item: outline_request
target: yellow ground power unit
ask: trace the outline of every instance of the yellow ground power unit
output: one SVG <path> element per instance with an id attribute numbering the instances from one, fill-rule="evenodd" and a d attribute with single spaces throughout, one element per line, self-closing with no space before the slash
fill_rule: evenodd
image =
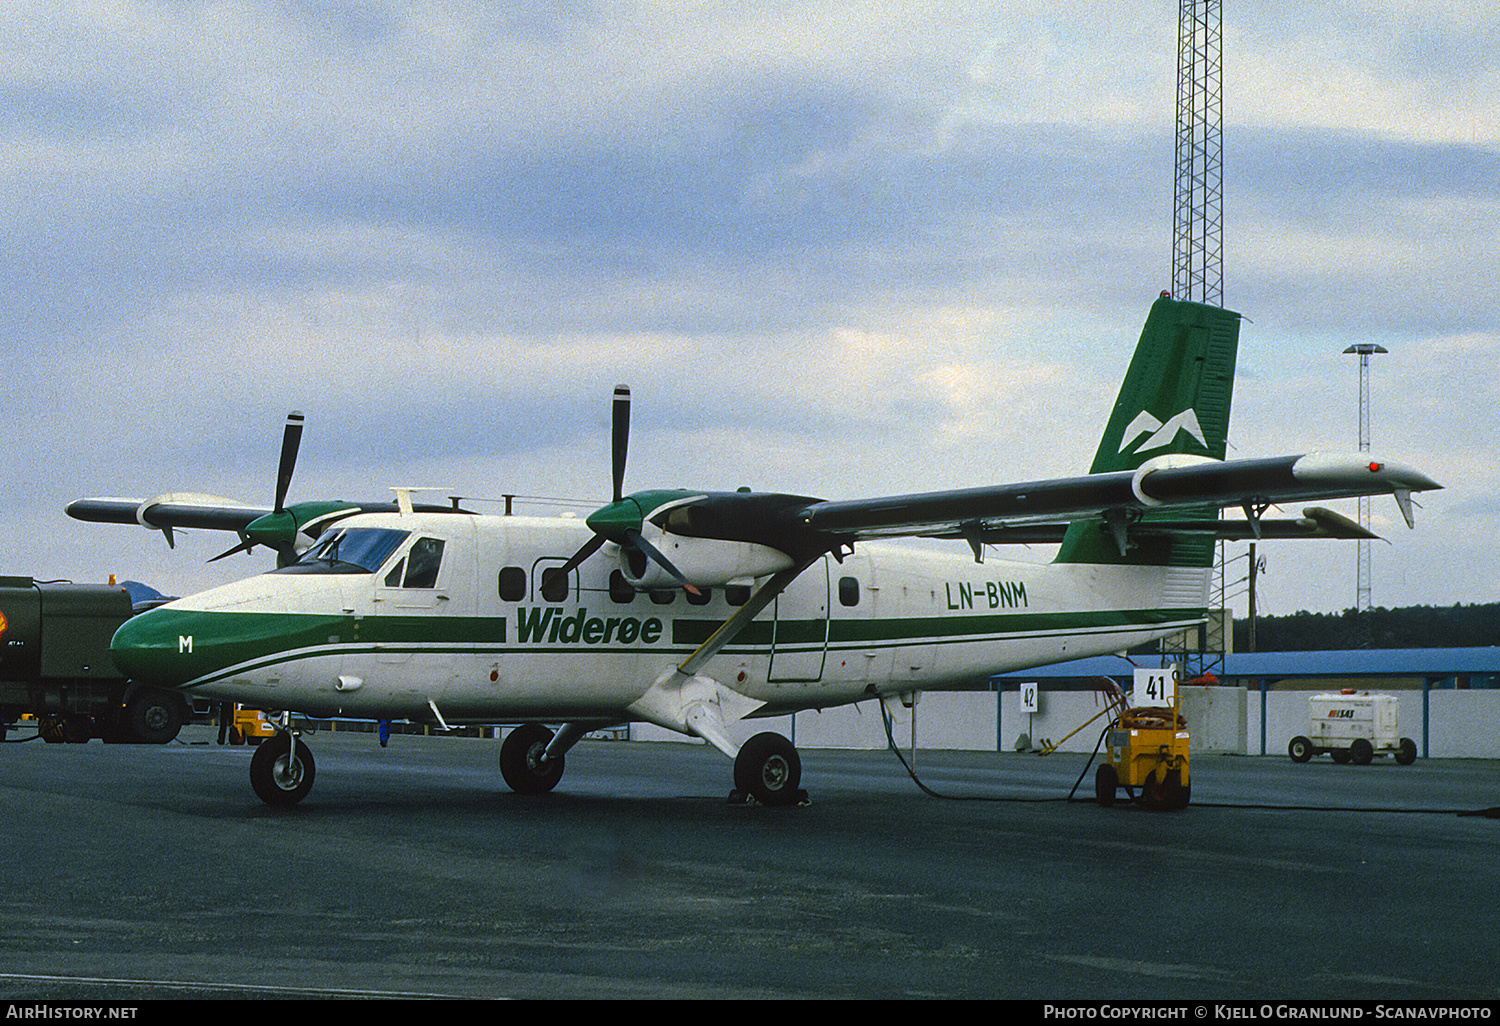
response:
<path id="1" fill-rule="evenodd" d="M 1179 667 L 1135 670 L 1136 685 L 1131 705 L 1107 731 L 1105 760 L 1095 774 L 1096 801 L 1103 807 L 1113 805 L 1122 787 L 1130 799 L 1152 809 L 1171 810 L 1186 808 L 1190 799 L 1190 734 L 1178 707 L 1177 684 L 1180 674 Z"/>

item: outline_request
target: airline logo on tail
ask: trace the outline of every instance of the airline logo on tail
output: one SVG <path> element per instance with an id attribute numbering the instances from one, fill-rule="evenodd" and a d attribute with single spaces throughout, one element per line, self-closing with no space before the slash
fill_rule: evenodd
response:
<path id="1" fill-rule="evenodd" d="M 1131 422 L 1125 431 L 1118 451 L 1122 453 L 1143 435 L 1150 435 L 1140 446 L 1136 452 L 1145 452 L 1171 445 L 1181 431 L 1186 431 L 1206 449 L 1208 444 L 1194 409 L 1190 408 L 1175 415 L 1164 423 L 1144 410 Z"/>

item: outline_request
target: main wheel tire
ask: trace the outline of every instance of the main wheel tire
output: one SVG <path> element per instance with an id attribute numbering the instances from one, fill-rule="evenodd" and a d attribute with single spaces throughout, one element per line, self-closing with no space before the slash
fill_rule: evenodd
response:
<path id="1" fill-rule="evenodd" d="M 1294 762 L 1305 763 L 1310 759 L 1313 753 L 1313 747 L 1311 742 L 1307 737 L 1297 736 L 1291 739 L 1288 748 L 1289 755 Z"/>
<path id="2" fill-rule="evenodd" d="M 521 794 L 539 794 L 551 791 L 559 781 L 566 764 L 562 756 L 543 762 L 541 758 L 554 735 L 552 731 L 540 724 L 531 723 L 522 725 L 509 732 L 502 743 L 500 754 L 500 767 L 503 778 L 512 790 Z"/>
<path id="3" fill-rule="evenodd" d="M 1105 763 L 1100 765 L 1096 771 L 1095 780 L 1095 790 L 1096 802 L 1102 807 L 1110 807 L 1115 803 L 1118 787 L 1118 774 L 1110 764 Z"/>
<path id="4" fill-rule="evenodd" d="M 1356 765 L 1369 765 L 1373 758 L 1373 747 L 1370 741 L 1362 738 L 1356 738 L 1349 747 L 1351 761 Z"/>
<path id="5" fill-rule="evenodd" d="M 252 758 L 250 772 L 252 788 L 258 797 L 269 806 L 289 807 L 301 801 L 311 790 L 316 772 L 315 763 L 309 748 L 296 739 L 296 761 L 289 758 L 292 738 L 287 733 L 279 733 L 257 749 Z"/>
<path id="6" fill-rule="evenodd" d="M 762 805 L 775 806 L 796 804 L 800 797 L 800 758 L 795 747 L 785 738 L 773 732 L 763 732 L 752 737 L 742 746 L 734 762 L 734 779 L 736 789 L 751 796 Z"/>
<path id="7" fill-rule="evenodd" d="M 1409 765 L 1414 762 L 1418 754 L 1416 744 L 1409 738 L 1401 738 L 1399 750 L 1395 756 L 1395 761 L 1401 765 Z"/>

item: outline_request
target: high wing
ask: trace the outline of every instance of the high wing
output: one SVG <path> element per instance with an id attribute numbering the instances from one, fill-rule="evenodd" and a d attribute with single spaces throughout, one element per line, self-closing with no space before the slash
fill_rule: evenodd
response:
<path id="1" fill-rule="evenodd" d="M 274 506 L 255 506 L 218 496 L 184 492 L 163 494 L 146 500 L 119 498 L 83 498 L 70 503 L 64 510 L 72 518 L 88 522 L 134 524 L 162 532 L 169 546 L 175 547 L 174 529 L 230 530 L 239 536 L 239 543 L 209 561 L 220 559 L 237 552 L 249 552 L 259 544 L 275 549 L 282 565 L 295 561 L 298 552 L 330 523 L 360 512 L 394 512 L 403 507 L 397 502 L 314 501 L 285 505 L 285 499 L 296 461 L 304 422 L 303 414 L 295 410 L 288 415 L 282 439 Z M 454 507 L 416 506 L 423 511 L 452 511 Z"/>
<path id="2" fill-rule="evenodd" d="M 1411 467 L 1361 454 L 1314 453 L 1305 455 L 1223 462 L 1193 457 L 1167 456 L 1147 461 L 1136 470 L 881 498 L 817 502 L 804 508 L 801 519 L 810 530 L 848 540 L 914 535 L 974 539 L 984 542 L 1061 540 L 1060 528 L 1076 520 L 1098 517 L 1154 531 L 1194 531 L 1222 537 L 1364 537 L 1359 526 L 1326 510 L 1306 512 L 1301 521 L 1264 521 L 1260 515 L 1271 505 L 1390 493 L 1395 496 L 1409 525 L 1412 521 L 1411 493 L 1442 487 Z M 1208 520 L 1167 521 L 1158 516 L 1144 521 L 1144 513 L 1178 509 L 1214 509 L 1244 508 L 1247 522 Z"/>
<path id="3" fill-rule="evenodd" d="M 145 500 L 128 498 L 82 498 L 71 503 L 64 509 L 68 516 L 81 521 L 120 524 L 135 524 L 163 532 L 172 543 L 171 531 L 176 528 L 242 531 L 252 522 L 273 512 L 270 507 L 254 507 L 223 497 L 193 493 L 172 493 Z"/>
<path id="4" fill-rule="evenodd" d="M 273 519 L 279 515 L 274 508 L 249 506 L 232 499 L 195 493 L 169 493 L 144 500 L 127 498 L 85 498 L 76 500 L 64 507 L 68 517 L 87 522 L 138 525 L 162 532 L 170 545 L 175 546 L 174 529 L 233 531 L 241 535 L 243 541 L 263 533 L 262 528 L 276 529 Z M 331 521 L 362 512 L 396 512 L 397 503 L 360 503 L 336 500 L 332 501 L 298 503 L 283 507 L 281 513 L 289 516 L 295 531 L 313 536 Z M 255 542 L 275 546 L 275 538 L 267 537 Z"/>
<path id="5" fill-rule="evenodd" d="M 628 494 L 586 518 L 596 535 L 629 549 L 651 534 L 656 544 L 642 554 L 655 563 L 664 550 L 669 558 L 691 558 L 685 539 L 748 544 L 783 553 L 794 563 L 822 552 L 842 552 L 862 540 L 904 537 L 949 538 L 967 540 L 979 560 L 983 544 L 1054 543 L 1093 522 L 1122 552 L 1142 538 L 1177 535 L 1232 539 L 1289 538 L 1367 539 L 1375 536 L 1346 517 L 1314 505 L 1295 518 L 1267 518 L 1262 515 L 1273 505 L 1382 494 L 1394 494 L 1409 525 L 1413 521 L 1411 493 L 1442 487 L 1422 473 L 1400 463 L 1373 459 L 1367 454 L 1316 454 L 1222 462 L 1181 455 L 1158 457 L 1134 470 L 876 498 L 831 501 L 776 493 L 653 491 Z M 665 570 L 674 578 L 691 577 L 697 585 L 716 582 L 668 565 Z M 1219 519 L 1219 509 L 1242 508 L 1246 519 Z M 591 555 L 598 545 L 591 542 L 579 556 Z"/>

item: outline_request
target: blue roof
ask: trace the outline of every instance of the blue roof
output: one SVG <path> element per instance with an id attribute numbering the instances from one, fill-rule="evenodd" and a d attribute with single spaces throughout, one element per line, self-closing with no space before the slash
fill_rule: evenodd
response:
<path id="1" fill-rule="evenodd" d="M 1219 677 L 1358 676 L 1450 676 L 1456 674 L 1500 674 L 1500 647 L 1467 648 L 1327 650 L 1228 654 Z M 1120 656 L 1104 656 L 1062 663 L 997 676 L 1009 679 L 1036 679 L 1102 676 L 1118 677 L 1131 674 L 1134 665 L 1147 666 L 1161 665 L 1158 656 L 1134 656 L 1135 664 Z"/>

